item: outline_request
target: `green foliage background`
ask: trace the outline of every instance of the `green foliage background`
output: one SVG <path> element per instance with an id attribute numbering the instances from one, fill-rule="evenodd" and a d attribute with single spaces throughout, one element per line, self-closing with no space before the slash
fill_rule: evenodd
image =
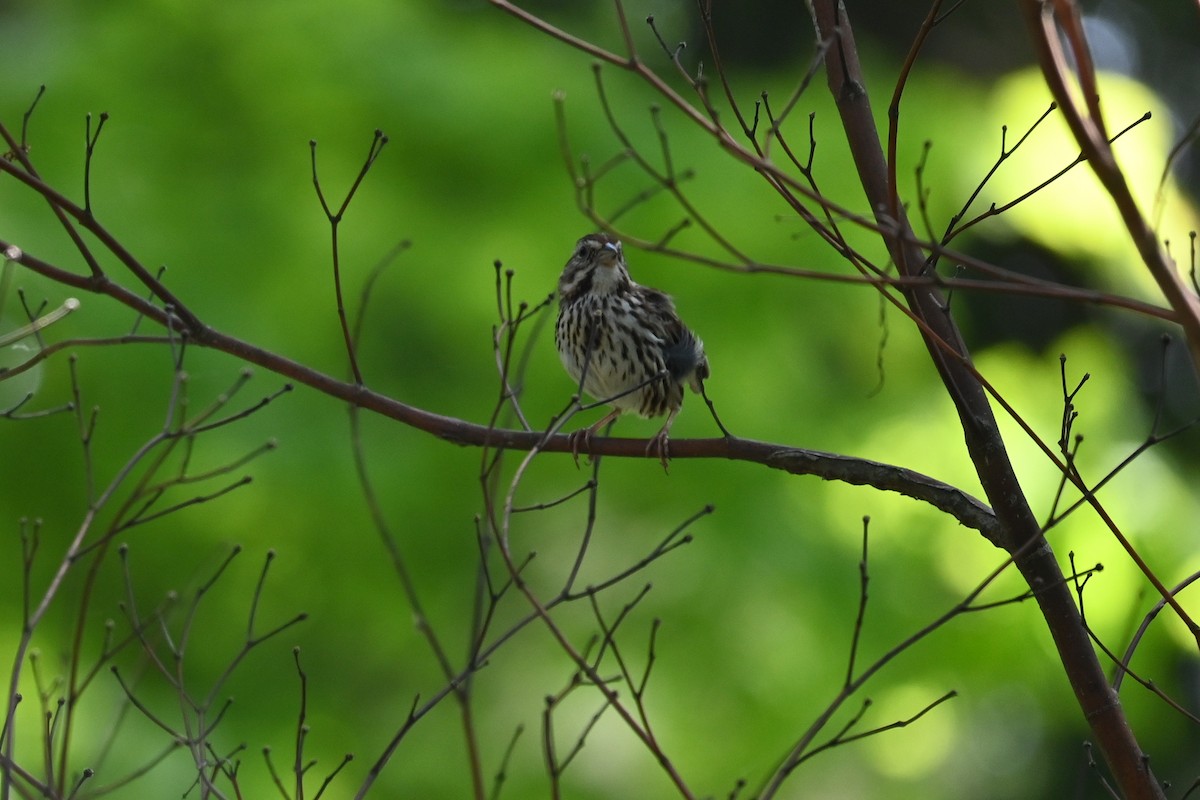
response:
<path id="1" fill-rule="evenodd" d="M 316 139 L 322 186 L 335 199 L 352 182 L 377 127 L 391 139 L 347 214 L 340 235 L 351 298 L 372 266 L 403 238 L 413 243 L 376 287 L 362 349 L 369 385 L 437 413 L 485 422 L 498 393 L 490 336 L 495 319 L 494 259 L 515 271 L 516 295 L 536 303 L 551 290 L 573 242 L 590 227 L 574 205 L 555 130 L 551 92 L 563 90 L 572 147 L 599 163 L 619 150 L 599 111 L 590 60 L 475 2 L 261 2 L 225 5 L 123 0 L 101 3 L 9 3 L 0 13 L 0 110 L 13 129 L 41 83 L 49 88 L 30 123 L 31 156 L 47 180 L 81 197 L 85 113 L 110 113 L 92 165 L 94 212 L 211 325 L 339 376 L 346 372 L 331 286 L 328 229 L 311 187 L 308 140 Z M 912 501 L 740 464 L 677 460 L 667 476 L 653 460 L 605 460 L 590 574 L 593 580 L 634 561 L 705 503 L 717 509 L 690 529 L 696 541 L 656 563 L 643 577 L 654 585 L 625 630 L 624 646 L 643 659 L 652 619 L 662 619 L 649 699 L 658 739 L 697 792 L 724 797 L 741 777 L 753 786 L 836 693 L 844 673 L 857 599 L 862 517 L 870 515 L 871 596 L 860 658 L 873 659 L 959 601 L 1002 557 L 975 533 Z M 259 617 L 265 627 L 305 610 L 308 620 L 252 654 L 230 686 L 236 700 L 217 739 L 248 748 L 240 775 L 250 797 L 272 796 L 259 748 L 289 764 L 299 693 L 289 648 L 300 646 L 310 685 L 307 750 L 321 775 L 347 751 L 357 756 L 329 792 L 350 797 L 416 697 L 434 692 L 441 681 L 366 512 L 354 475 L 345 408 L 299 389 L 242 423 L 203 438 L 193 461 L 214 467 L 271 439 L 279 448 L 251 465 L 252 486 L 132 532 L 126 540 L 137 603 L 148 608 L 173 590 L 187 601 L 237 542 L 246 549 L 200 608 L 186 675 L 204 688 L 237 651 L 262 558 L 276 550 Z M 739 435 L 894 462 L 978 492 L 953 411 L 909 326 L 868 288 L 716 271 L 632 251 L 635 278 L 671 291 L 686 319 L 704 336 L 714 368 L 710 391 L 726 423 Z M 911 727 L 820 755 L 792 777 L 789 797 L 1057 797 L 1078 783 L 1099 796 L 1079 745 L 1086 732 L 1032 602 L 962 617 L 900 658 L 868 687 L 867 727 L 906 718 L 950 689 L 960 694 Z M 1048 442 L 1058 438 L 1061 351 L 1073 379 L 1092 374 L 1079 400 L 1084 474 L 1103 475 L 1148 434 L 1153 413 L 1157 327 L 1110 312 L 1096 312 L 1034 347 L 1012 330 L 990 331 L 977 366 Z M 436 629 L 461 654 L 474 591 L 480 455 L 382 419 L 366 420 L 370 466 Z M 935 142 L 924 179 L 938 230 L 995 160 L 1001 123 L 1023 131 L 1049 102 L 1021 72 L 989 85 L 934 65 L 916 73 L 906 100 L 902 144 L 909 180 L 925 139 Z M 86 508 L 78 432 L 69 414 L 0 426 L 1 655 L 7 667 L 20 627 L 19 517 L 45 521 L 32 584 L 40 591 Z M 675 164 L 697 170 L 687 191 L 731 239 L 762 261 L 844 271 L 768 190 L 667 110 Z M 485 772 L 494 774 L 516 725 L 524 724 L 502 797 L 546 795 L 538 735 L 543 700 L 571 675 L 544 632 L 532 627 L 494 658 L 476 681 Z M 1169 586 L 1197 569 L 1194 437 L 1145 454 L 1106 491 L 1104 502 Z M 1080 281 L 1112 291 L 1147 294 L 1085 174 L 1074 175 L 1007 217 L 980 227 L 977 246 L 1001 248 L 1023 236 L 1074 260 Z M 97 406 L 96 477 L 101 486 L 161 424 L 170 386 L 170 357 L 160 347 L 77 349 L 85 407 Z M 1117 649 L 1153 601 L 1100 524 L 1079 513 L 1051 537 L 1061 556 L 1106 566 L 1086 590 L 1088 620 Z M 401 744 L 373 796 L 463 796 L 470 790 L 457 710 L 448 701 Z M 610 714 L 565 775 L 571 797 L 668 796 L 662 772 Z M 1130 682 L 1122 697 L 1161 777 L 1185 783 L 1193 777 L 1197 731 Z M 806 113 L 816 112 L 817 176 L 828 195 L 865 212 L 820 78 L 797 107 L 791 137 L 806 144 Z M 62 266 L 82 267 L 42 202 L 0 180 L 0 236 Z M 548 587 L 562 580 L 587 510 L 577 502 L 519 520 L 518 543 L 539 552 L 532 573 Z M 1136 666 L 1171 689 L 1195 688 L 1196 663 L 1178 624 L 1164 614 L 1141 649 Z M 1050 122 L 980 201 L 1005 201 L 1071 160 Z M 572 393 L 545 334 L 534 350 L 523 404 L 534 422 L 547 422 Z M 76 768 L 92 764 L 122 697 L 105 673 L 81 709 Z M 658 153 L 645 87 L 605 70 L 620 121 L 649 155 Z M 564 456 L 539 457 L 519 494 L 524 503 L 546 502 L 586 479 Z M 1047 514 L 1057 483 L 1053 468 L 1011 424 L 1010 444 L 1037 512 Z M 78 600 L 70 583 L 38 639 L 42 675 L 58 676 Z M 201 406 L 232 383 L 242 365 L 215 353 L 188 353 L 192 405 Z M 127 330 L 130 314 L 87 296 L 51 338 Z M 130 769 L 167 743 L 162 732 L 132 713 L 107 765 Z M 777 72 L 738 71 L 736 89 L 747 104 L 763 90 L 784 98 L 808 65 L 801 48 Z M 182 751 L 118 797 L 179 796 L 194 770 Z M 123 629 L 124 582 L 111 559 L 86 633 L 98 649 L 105 617 Z M 1121 154 L 1161 166 L 1170 131 L 1163 114 L 1128 136 Z M 600 5 L 563 15 L 569 30 L 619 48 L 610 8 Z M 659 198 L 621 222 L 651 239 L 680 219 L 679 209 Z M 968 333 L 984 336 L 977 314 L 1019 314 L 1020 299 L 994 295 L 957 305 Z M 600 208 L 612 210 L 650 183 L 626 164 L 602 186 Z M 69 399 L 67 362 L 60 356 L 42 369 L 39 408 Z M 701 403 L 690 401 L 674 430 L 678 437 L 715 435 Z M 600 703 L 581 694 L 560 713 L 559 730 L 579 730 Z M 169 688 L 147 675 L 138 692 L 168 720 L 177 709 Z M 61 302 L 63 290 L 18 271 L 14 280 L 34 302 Z M 664 32 L 683 27 L 685 3 L 651 9 L 630 3 L 632 20 L 654 11 Z M 896 65 L 877 57 L 876 111 L 882 112 Z M 258 372 L 239 403 L 274 392 L 282 379 Z M 1192 213 L 1176 198 L 1166 224 L 1182 242 Z M 637 578 L 606 598 L 610 615 L 642 588 Z M 617 434 L 650 436 L 656 423 L 622 419 Z M 646 59 L 668 73 L 646 30 L 637 29 Z M 996 601 L 1022 591 L 1010 575 L 985 596 Z M 1128 121 L 1157 101 L 1135 86 Z M 713 246 L 690 230 L 678 242 L 709 254 Z M 30 682 L 21 726 L 38 725 Z M 18 310 L 8 297 L 5 330 Z"/>

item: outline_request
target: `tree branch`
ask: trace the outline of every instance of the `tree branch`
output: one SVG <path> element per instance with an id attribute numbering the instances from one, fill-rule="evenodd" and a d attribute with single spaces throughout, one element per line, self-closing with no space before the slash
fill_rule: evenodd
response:
<path id="1" fill-rule="evenodd" d="M 1084 716 L 1093 731 L 1118 784 L 1130 798 L 1164 798 L 1162 792 L 1105 677 L 1055 556 L 1030 508 L 1011 463 L 984 388 L 970 366 L 969 352 L 940 292 L 935 286 L 906 289 L 904 294 L 931 357 L 960 416 L 966 444 L 981 483 L 1001 524 L 1003 542 L 1036 597 Z M 897 204 L 893 215 L 888 176 L 889 172 L 859 63 L 852 29 L 843 5 L 835 0 L 814 0 L 812 6 L 818 41 L 834 40 L 826 53 L 826 72 L 863 188 L 880 224 L 893 226 L 894 234 L 882 237 L 901 275 L 919 274 L 924 261 L 902 206 Z"/>
<path id="2" fill-rule="evenodd" d="M 0 251 L 8 251 L 12 260 L 48 278 L 86 291 L 108 296 L 158 324 L 171 327 L 191 344 L 217 350 L 317 390 L 323 394 L 398 421 L 458 445 L 523 450 L 535 448 L 549 452 L 571 453 L 571 442 L 565 433 L 547 437 L 543 432 L 499 429 L 442 415 L 406 404 L 356 383 L 349 383 L 196 321 L 194 327 L 111 280 L 100 280 L 68 272 L 0 240 Z M 719 458 L 758 463 L 798 475 L 808 475 L 896 492 L 930 504 L 954 517 L 964 526 L 978 530 L 1000 547 L 996 518 L 985 504 L 970 495 L 933 478 L 901 467 L 847 456 L 734 437 L 671 441 L 672 459 Z M 646 458 L 646 440 L 595 437 L 589 447 L 591 454 Z"/>
<path id="3" fill-rule="evenodd" d="M 1157 240 L 1153 227 L 1139 209 L 1123 173 L 1115 158 L 1100 111 L 1100 102 L 1093 63 L 1076 4 L 1067 0 L 1019 0 L 1018 6 L 1024 18 L 1046 82 L 1085 158 L 1114 204 L 1145 266 L 1176 313 L 1178 321 L 1185 333 L 1194 368 L 1200 372 L 1200 297 L 1191 289 L 1173 261 Z M 1071 74 L 1068 57 L 1076 64 L 1076 92 L 1067 83 Z M 1063 52 L 1063 40 L 1070 46 L 1070 54 Z"/>

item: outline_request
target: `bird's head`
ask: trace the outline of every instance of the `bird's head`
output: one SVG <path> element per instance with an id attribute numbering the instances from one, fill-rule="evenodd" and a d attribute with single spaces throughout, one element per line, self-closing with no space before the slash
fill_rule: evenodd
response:
<path id="1" fill-rule="evenodd" d="M 585 236 L 578 241 L 571 257 L 565 267 L 559 281 L 559 294 L 562 299 L 569 302 L 586 293 L 608 294 L 628 289 L 633 285 L 626 266 L 620 241 L 605 233 L 593 233 Z"/>

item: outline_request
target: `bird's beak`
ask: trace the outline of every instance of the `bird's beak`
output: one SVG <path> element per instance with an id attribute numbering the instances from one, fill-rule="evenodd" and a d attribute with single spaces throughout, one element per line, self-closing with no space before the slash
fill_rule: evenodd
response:
<path id="1" fill-rule="evenodd" d="M 601 265 L 606 266 L 613 266 L 619 259 L 621 255 L 621 246 L 619 242 L 606 242 L 600 254 L 601 258 L 599 260 Z"/>

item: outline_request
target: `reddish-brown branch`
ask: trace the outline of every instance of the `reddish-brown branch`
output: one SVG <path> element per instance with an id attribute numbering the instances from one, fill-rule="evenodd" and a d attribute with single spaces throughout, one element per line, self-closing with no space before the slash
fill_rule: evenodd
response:
<path id="1" fill-rule="evenodd" d="M 412 406 L 358 384 L 347 382 L 208 326 L 197 319 L 193 326 L 106 277 L 99 280 L 67 271 L 0 241 L 0 251 L 8 250 L 16 262 L 63 285 L 106 296 L 185 337 L 190 344 L 218 350 L 309 387 L 331 397 L 374 412 L 460 445 L 526 450 L 536 447 L 545 452 L 571 453 L 571 441 L 563 433 L 547 437 L 543 432 L 500 429 L 446 416 Z M 671 441 L 671 458 L 721 458 L 758 463 L 799 475 L 808 475 L 898 492 L 931 505 L 954 516 L 963 525 L 978 530 L 999 546 L 992 510 L 968 494 L 935 479 L 901 467 L 859 458 L 734 437 Z M 645 440 L 597 437 L 591 440 L 590 451 L 596 455 L 646 457 Z"/>
<path id="2" fill-rule="evenodd" d="M 1016 556 L 1016 564 L 1035 594 L 1079 704 L 1120 787 L 1129 798 L 1160 798 L 1164 797 L 1131 730 L 1115 694 L 1111 691 L 1053 552 L 1032 513 L 1008 456 L 985 390 L 969 366 L 969 355 L 941 294 L 934 286 L 907 290 L 905 295 L 947 391 L 958 409 L 970 455 L 1002 528 L 1004 548 Z M 859 174 L 871 208 L 889 210 L 889 170 L 871 109 L 849 21 L 837 0 L 818 0 L 812 4 L 819 38 L 835 37 L 826 57 L 827 76 Z M 901 206 L 892 219 L 882 215 L 878 222 L 895 226 L 895 234 L 883 238 L 901 274 L 916 274 L 924 262 Z"/>
<path id="3" fill-rule="evenodd" d="M 1110 145 L 1100 111 L 1094 68 L 1080 19 L 1074 5 L 1063 0 L 1019 0 L 1018 5 L 1024 17 L 1046 82 L 1085 158 L 1117 208 L 1123 223 L 1145 266 L 1174 310 L 1185 333 L 1194 366 L 1200 371 L 1200 300 L 1157 239 L 1152 226 L 1140 210 Z M 1077 65 L 1078 93 L 1068 83 L 1071 72 L 1061 45 L 1060 32 L 1071 48 L 1071 56 Z M 1085 106 L 1081 109 L 1076 99 L 1081 99 Z"/>

